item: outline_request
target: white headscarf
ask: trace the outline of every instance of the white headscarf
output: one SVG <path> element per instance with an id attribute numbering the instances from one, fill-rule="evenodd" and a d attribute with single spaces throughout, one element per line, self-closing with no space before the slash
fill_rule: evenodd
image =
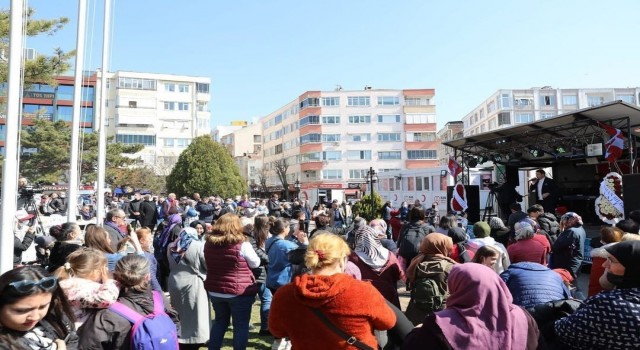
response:
<path id="1" fill-rule="evenodd" d="M 386 265 L 389 255 L 389 251 L 385 248 L 381 244 L 374 229 L 366 225 L 365 225 L 358 228 L 355 233 L 355 251 L 359 258 L 372 268 L 375 271 L 379 271 Z"/>

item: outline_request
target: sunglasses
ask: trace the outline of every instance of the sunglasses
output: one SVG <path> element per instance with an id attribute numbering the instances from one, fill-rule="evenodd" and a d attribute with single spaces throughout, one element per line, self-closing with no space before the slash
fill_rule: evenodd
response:
<path id="1" fill-rule="evenodd" d="M 32 281 L 32 280 L 12 282 L 8 286 L 12 288 L 20 294 L 29 294 L 34 292 L 38 288 L 45 292 L 50 292 L 54 290 L 57 286 L 57 278 L 53 276 L 48 277 L 44 277 L 38 281 Z"/>

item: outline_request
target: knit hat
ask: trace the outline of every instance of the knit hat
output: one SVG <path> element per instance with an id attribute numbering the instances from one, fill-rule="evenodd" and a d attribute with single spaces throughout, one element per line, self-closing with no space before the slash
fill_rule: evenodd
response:
<path id="1" fill-rule="evenodd" d="M 52 245 L 53 242 L 54 244 L 54 238 L 50 236 L 39 236 L 35 238 L 35 244 L 41 247 L 46 248 Z"/>
<path id="2" fill-rule="evenodd" d="M 473 232 L 477 239 L 478 238 L 484 238 L 490 236 L 491 229 L 489 225 L 486 222 L 482 221 L 478 221 L 480 222 L 476 222 L 473 226 Z"/>
<path id="3" fill-rule="evenodd" d="M 616 258 L 625 268 L 623 284 L 618 286 L 620 288 L 640 288 L 640 241 L 633 240 L 635 241 L 624 241 L 613 245 L 607 246 L 604 248 L 608 253 Z"/>

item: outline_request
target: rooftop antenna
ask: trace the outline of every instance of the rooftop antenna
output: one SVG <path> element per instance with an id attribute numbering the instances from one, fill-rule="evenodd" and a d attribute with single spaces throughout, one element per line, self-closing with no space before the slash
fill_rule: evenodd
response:
<path id="1" fill-rule="evenodd" d="M 340 84 L 336 84 L 336 86 L 334 90 L 335 91 L 342 91 L 343 89 L 343 88 Z"/>

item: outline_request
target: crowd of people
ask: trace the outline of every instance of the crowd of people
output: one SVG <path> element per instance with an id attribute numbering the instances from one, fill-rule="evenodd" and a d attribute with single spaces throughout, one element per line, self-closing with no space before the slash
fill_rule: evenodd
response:
<path id="1" fill-rule="evenodd" d="M 336 201 L 311 207 L 305 200 L 282 202 L 275 195 L 267 200 L 227 199 L 194 195 L 188 198 L 142 196 L 136 193 L 121 205 L 111 206 L 102 225 L 81 226 L 72 222 L 51 227 L 47 235 L 37 237 L 26 220 L 18 220 L 14 259 L 15 268 L 0 277 L 0 349 L 131 349 L 144 345 L 167 349 L 221 349 L 225 333 L 232 328 L 234 349 L 248 348 L 253 304 L 260 301 L 259 335 L 273 337 L 272 349 L 547 349 L 640 349 L 640 237 L 637 211 L 614 227 L 603 227 L 592 251 L 593 263 L 588 291 L 578 287 L 576 282 L 584 261 L 586 235 L 580 215 L 571 211 L 558 217 L 536 204 L 524 212 L 519 203 L 512 203 L 507 223 L 496 217 L 470 224 L 463 213 L 448 213 L 438 218 L 436 210 L 414 203 L 395 209 L 386 202 L 379 212 L 381 218 L 369 221 L 351 214 L 349 206 Z M 38 261 L 24 261 L 21 254 L 35 243 Z M 404 284 L 411 297 L 404 310 L 397 290 Z"/>

